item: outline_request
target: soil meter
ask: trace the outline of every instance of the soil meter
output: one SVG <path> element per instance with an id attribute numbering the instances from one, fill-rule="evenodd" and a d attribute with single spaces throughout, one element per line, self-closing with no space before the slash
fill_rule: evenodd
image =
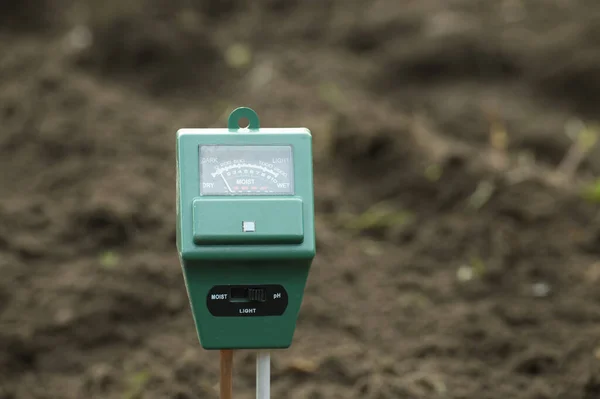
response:
<path id="1" fill-rule="evenodd" d="M 315 252 L 314 211 L 311 134 L 307 128 L 260 128 L 258 115 L 250 108 L 238 108 L 229 115 L 228 128 L 188 128 L 177 131 L 177 246 L 193 315 L 201 346 L 206 349 L 263 349 L 288 348 L 291 344 L 308 274 Z M 248 119 L 249 127 L 239 127 L 240 118 Z"/>

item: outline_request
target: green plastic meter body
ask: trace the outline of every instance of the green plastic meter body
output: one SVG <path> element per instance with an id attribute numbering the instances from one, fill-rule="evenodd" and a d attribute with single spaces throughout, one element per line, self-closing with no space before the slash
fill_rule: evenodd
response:
<path id="1" fill-rule="evenodd" d="M 177 246 L 185 282 L 200 343 L 206 349 L 263 349 L 288 348 L 291 344 L 309 270 L 316 252 L 314 222 L 314 206 L 311 133 L 307 128 L 260 128 L 258 117 L 250 108 L 238 108 L 230 114 L 228 128 L 180 129 L 177 134 Z M 239 118 L 247 118 L 251 124 L 246 128 L 239 128 Z"/>

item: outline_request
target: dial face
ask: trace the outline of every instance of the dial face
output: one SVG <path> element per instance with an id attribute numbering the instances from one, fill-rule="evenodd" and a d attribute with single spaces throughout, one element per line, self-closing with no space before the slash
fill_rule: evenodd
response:
<path id="1" fill-rule="evenodd" d="M 256 146 L 204 145 L 200 147 L 200 195 L 294 195 L 292 146 Z"/>

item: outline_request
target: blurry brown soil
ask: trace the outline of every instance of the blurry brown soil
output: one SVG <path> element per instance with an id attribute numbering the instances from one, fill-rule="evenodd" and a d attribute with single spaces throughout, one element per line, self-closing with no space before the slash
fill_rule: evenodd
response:
<path id="1" fill-rule="evenodd" d="M 17 0 L 0 4 L 0 399 L 59 398 L 216 398 L 218 356 L 198 346 L 175 248 L 175 193 L 174 134 L 179 127 L 223 127 L 233 106 L 251 106 L 259 113 L 263 126 L 307 126 L 314 132 L 318 252 L 310 277 L 292 348 L 273 354 L 273 396 L 280 398 L 357 398 L 600 399 L 600 222 L 597 205 L 583 200 L 576 185 L 600 172 L 599 154 L 594 150 L 572 178 L 558 185 L 552 176 L 572 144 L 573 121 L 594 122 L 600 108 L 600 3 L 596 0 L 563 1 L 331 0 L 198 1 L 108 0 L 89 2 Z M 234 386 L 237 398 L 254 398 L 253 353 L 237 353 Z"/>

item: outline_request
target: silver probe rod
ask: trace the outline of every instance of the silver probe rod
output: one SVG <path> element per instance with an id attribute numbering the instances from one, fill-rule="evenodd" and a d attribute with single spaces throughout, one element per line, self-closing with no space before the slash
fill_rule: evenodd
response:
<path id="1" fill-rule="evenodd" d="M 256 364 L 256 399 L 270 399 L 270 353 L 267 351 L 259 351 L 257 355 Z"/>

